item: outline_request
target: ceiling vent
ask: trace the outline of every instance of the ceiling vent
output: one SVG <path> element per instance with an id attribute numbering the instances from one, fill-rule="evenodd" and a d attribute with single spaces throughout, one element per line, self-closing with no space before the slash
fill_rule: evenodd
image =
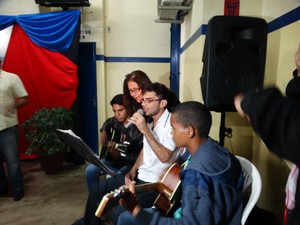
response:
<path id="1" fill-rule="evenodd" d="M 89 0 L 35 0 L 36 4 L 39 4 L 40 6 L 51 7 L 60 7 L 64 8 L 75 7 L 83 7 L 90 6 Z"/>
<path id="2" fill-rule="evenodd" d="M 185 15 L 189 12 L 188 11 L 192 9 L 192 6 L 193 0 L 158 0 L 158 7 L 157 5 L 158 13 L 158 19 L 155 20 L 155 22 L 160 23 L 182 23 L 184 20 Z"/>

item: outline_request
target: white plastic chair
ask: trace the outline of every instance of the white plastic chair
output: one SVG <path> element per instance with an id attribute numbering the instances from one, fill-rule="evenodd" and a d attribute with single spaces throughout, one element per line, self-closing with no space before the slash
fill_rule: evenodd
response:
<path id="1" fill-rule="evenodd" d="M 248 188 L 251 183 L 251 193 L 248 201 L 244 209 L 242 216 L 241 224 L 244 225 L 250 213 L 258 200 L 259 197 L 261 192 L 262 184 L 261 177 L 259 172 L 253 163 L 248 160 L 245 158 L 240 156 L 236 156 L 240 162 L 243 172 L 245 179 L 243 187 L 243 192 Z"/>

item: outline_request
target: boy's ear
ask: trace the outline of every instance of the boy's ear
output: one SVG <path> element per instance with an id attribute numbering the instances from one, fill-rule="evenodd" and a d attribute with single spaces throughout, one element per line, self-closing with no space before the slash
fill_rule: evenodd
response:
<path id="1" fill-rule="evenodd" d="M 193 138 L 195 135 L 195 130 L 192 126 L 188 126 L 187 128 L 188 130 L 188 134 L 190 138 Z"/>

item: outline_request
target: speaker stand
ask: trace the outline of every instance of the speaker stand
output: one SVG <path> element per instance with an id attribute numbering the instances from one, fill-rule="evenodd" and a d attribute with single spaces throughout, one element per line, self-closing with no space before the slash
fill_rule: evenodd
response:
<path id="1" fill-rule="evenodd" d="M 222 111 L 221 114 L 220 128 L 219 133 L 219 141 L 220 145 L 224 146 L 224 141 L 225 137 L 227 137 L 231 138 L 232 136 L 232 129 L 230 128 L 225 127 L 225 115 L 226 117 L 225 111 Z"/>

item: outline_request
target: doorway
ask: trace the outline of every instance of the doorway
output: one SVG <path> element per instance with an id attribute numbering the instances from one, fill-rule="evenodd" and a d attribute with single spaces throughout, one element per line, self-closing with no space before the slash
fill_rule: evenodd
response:
<path id="1" fill-rule="evenodd" d="M 77 102 L 79 111 L 80 127 L 76 130 L 78 130 L 78 134 L 95 153 L 98 154 L 98 133 L 97 98 L 97 93 L 96 70 L 96 42 L 85 42 L 83 43 L 79 43 L 78 69 L 78 83 Z"/>

